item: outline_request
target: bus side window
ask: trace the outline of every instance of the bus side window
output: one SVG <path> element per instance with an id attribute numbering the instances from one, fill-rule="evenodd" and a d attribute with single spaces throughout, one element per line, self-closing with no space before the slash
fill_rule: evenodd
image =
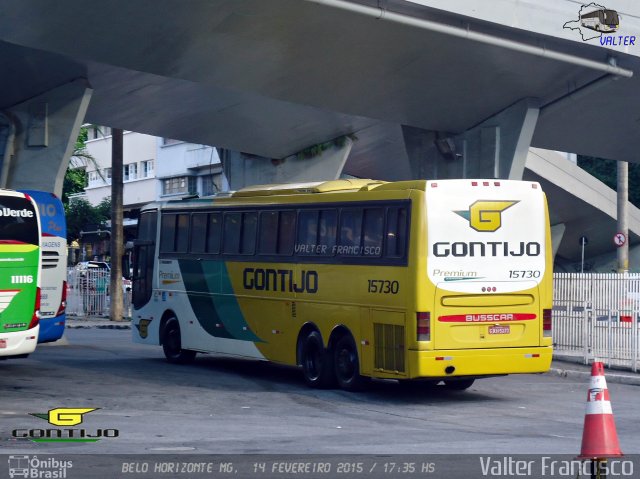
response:
<path id="1" fill-rule="evenodd" d="M 315 255 L 315 251 L 313 247 L 317 244 L 318 232 L 318 210 L 301 210 L 298 215 L 298 229 L 296 249 L 297 254 L 306 256 L 311 255 Z"/>
<path id="2" fill-rule="evenodd" d="M 390 207 L 387 211 L 387 225 L 385 251 L 385 256 L 391 258 L 400 258 L 404 257 L 406 248 L 407 220 L 407 212 L 406 208 Z"/>
<path id="3" fill-rule="evenodd" d="M 340 255 L 352 256 L 360 254 L 361 235 L 363 212 L 361 208 L 343 208 L 340 217 L 340 237 L 339 246 L 347 248 L 337 248 Z"/>
<path id="4" fill-rule="evenodd" d="M 242 213 L 224 213 L 224 224 L 223 231 L 224 229 L 223 242 L 223 254 L 239 254 L 240 246 L 241 222 Z"/>
<path id="5" fill-rule="evenodd" d="M 188 248 L 189 238 L 189 214 L 178 214 L 177 217 L 176 234 L 175 251 L 179 253 L 183 253 L 187 252 Z"/>
<path id="6" fill-rule="evenodd" d="M 337 219 L 338 215 L 336 209 L 327 210 L 321 210 L 319 218 L 318 244 L 320 245 L 320 254 L 324 256 L 334 256 L 334 248 L 336 244 L 337 228 Z"/>
<path id="7" fill-rule="evenodd" d="M 166 213 L 162 215 L 161 227 L 160 244 L 160 251 L 164 253 L 165 252 L 175 252 L 175 246 L 176 222 L 177 214 L 172 214 Z"/>
<path id="8" fill-rule="evenodd" d="M 207 213 L 194 213 L 191 217 L 191 232 L 190 239 L 191 243 L 190 248 L 190 252 L 195 253 L 204 253 L 206 244 L 207 232 Z"/>
<path id="9" fill-rule="evenodd" d="M 240 254 L 251 255 L 255 254 L 257 231 L 257 212 L 247 212 L 242 214 L 243 218 L 242 222 Z"/>
<path id="10" fill-rule="evenodd" d="M 278 221 L 278 217 L 279 213 L 276 211 L 264 211 L 260 213 L 260 224 L 259 245 L 258 250 L 260 254 L 267 255 L 272 255 L 276 253 L 277 243 Z"/>
<path id="11" fill-rule="evenodd" d="M 222 231 L 221 225 L 222 225 L 220 213 L 210 213 L 208 216 L 208 232 L 207 237 L 206 252 L 210 254 L 219 254 L 220 250 Z"/>
<path id="12" fill-rule="evenodd" d="M 279 219 L 277 241 L 277 254 L 290 256 L 293 252 L 295 243 L 295 239 L 296 229 L 295 230 L 296 215 L 296 211 L 282 211 L 279 215 Z"/>
<path id="13" fill-rule="evenodd" d="M 363 237 L 363 255 L 379 257 L 382 253 L 382 246 L 384 222 L 384 210 L 381 208 L 369 208 L 364 210 Z"/>

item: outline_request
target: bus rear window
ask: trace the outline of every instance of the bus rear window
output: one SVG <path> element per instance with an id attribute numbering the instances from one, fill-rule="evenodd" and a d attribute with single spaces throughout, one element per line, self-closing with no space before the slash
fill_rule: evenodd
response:
<path id="1" fill-rule="evenodd" d="M 5 197 L 0 198 L 0 242 L 10 243 L 12 242 L 38 245 L 39 241 L 38 226 L 36 213 L 34 208 L 28 200 L 18 197 Z"/>

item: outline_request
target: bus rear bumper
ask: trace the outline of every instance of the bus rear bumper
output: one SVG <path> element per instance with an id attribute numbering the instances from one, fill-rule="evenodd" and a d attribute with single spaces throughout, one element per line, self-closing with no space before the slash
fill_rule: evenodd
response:
<path id="1" fill-rule="evenodd" d="M 542 347 L 512 348 L 480 349 L 456 350 L 421 351 L 409 350 L 407 359 L 410 378 L 423 378 L 434 377 L 441 378 L 463 376 L 472 376 L 476 377 L 496 375 L 548 372 L 551 364 L 553 350 L 551 346 Z"/>
<path id="2" fill-rule="evenodd" d="M 15 356 L 33 353 L 36 347 L 39 333 L 39 325 L 31 329 L 24 331 L 4 333 L 0 333 L 0 357 Z"/>

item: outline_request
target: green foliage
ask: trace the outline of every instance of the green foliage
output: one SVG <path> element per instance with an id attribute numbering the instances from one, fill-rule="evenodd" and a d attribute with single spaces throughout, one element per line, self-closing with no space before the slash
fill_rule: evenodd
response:
<path id="1" fill-rule="evenodd" d="M 614 190 L 617 190 L 617 162 L 613 160 L 602 159 L 588 156 L 578 155 L 578 165 L 583 169 L 601 181 Z M 640 164 L 629 163 L 629 201 L 635 206 L 640 207 Z"/>
<path id="2" fill-rule="evenodd" d="M 308 147 L 298 152 L 297 157 L 299 159 L 310 159 L 320 155 L 326 150 L 334 146 L 340 148 L 344 146 L 346 142 L 347 138 L 349 138 L 355 141 L 357 139 L 355 135 L 346 135 L 344 136 L 338 137 L 331 140 Z"/>
<path id="3" fill-rule="evenodd" d="M 110 217 L 110 200 L 106 200 L 96 207 L 92 206 L 88 201 L 82 198 L 76 198 L 69 202 L 65 207 L 65 211 L 67 223 L 67 234 L 69 243 L 80 239 L 80 233 L 88 224 L 103 225 Z M 109 206 L 107 215 L 105 209 L 107 202 Z"/>
<path id="4" fill-rule="evenodd" d="M 87 184 L 87 175 L 85 170 L 81 168 L 68 168 L 65 174 L 63 185 L 62 201 L 65 206 L 68 205 L 70 195 L 83 192 Z"/>

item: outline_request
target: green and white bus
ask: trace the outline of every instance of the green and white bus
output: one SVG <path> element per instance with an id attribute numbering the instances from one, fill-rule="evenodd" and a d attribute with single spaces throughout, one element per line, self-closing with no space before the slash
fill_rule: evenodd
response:
<path id="1" fill-rule="evenodd" d="M 0 359 L 25 357 L 36 349 L 39 332 L 40 302 L 40 269 L 41 265 L 40 242 L 40 221 L 36 205 L 33 199 L 27 194 L 0 188 Z"/>

